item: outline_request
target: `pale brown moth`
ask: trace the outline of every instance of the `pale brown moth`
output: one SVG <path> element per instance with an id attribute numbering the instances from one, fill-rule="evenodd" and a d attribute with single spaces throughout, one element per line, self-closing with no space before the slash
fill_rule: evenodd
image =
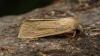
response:
<path id="1" fill-rule="evenodd" d="M 76 17 L 69 17 L 67 18 L 53 19 L 28 19 L 23 21 L 21 26 L 20 29 L 19 33 L 18 38 L 36 38 L 48 36 L 60 34 L 64 33 L 68 33 L 72 32 L 73 34 L 73 38 L 76 34 L 76 29 L 80 31 L 84 31 L 83 30 L 80 24 L 79 23 L 79 22 Z"/>

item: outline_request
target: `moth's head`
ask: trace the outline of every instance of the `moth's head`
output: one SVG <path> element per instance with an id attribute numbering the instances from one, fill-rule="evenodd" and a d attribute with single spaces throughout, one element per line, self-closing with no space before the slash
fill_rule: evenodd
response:
<path id="1" fill-rule="evenodd" d="M 79 25 L 78 28 L 79 31 L 83 32 L 83 29 L 81 25 Z"/>
<path id="2" fill-rule="evenodd" d="M 79 25 L 77 29 L 75 29 L 77 34 L 80 34 L 78 33 L 83 32 L 83 29 L 81 25 Z"/>

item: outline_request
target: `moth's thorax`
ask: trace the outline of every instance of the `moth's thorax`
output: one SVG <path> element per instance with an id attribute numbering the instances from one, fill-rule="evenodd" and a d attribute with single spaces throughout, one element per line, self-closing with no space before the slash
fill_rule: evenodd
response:
<path id="1" fill-rule="evenodd" d="M 79 23 L 78 21 L 72 18 L 68 19 L 69 18 L 64 18 L 60 20 L 59 21 L 60 24 L 65 26 L 66 27 L 71 27 L 68 29 L 74 29 L 78 27 Z"/>

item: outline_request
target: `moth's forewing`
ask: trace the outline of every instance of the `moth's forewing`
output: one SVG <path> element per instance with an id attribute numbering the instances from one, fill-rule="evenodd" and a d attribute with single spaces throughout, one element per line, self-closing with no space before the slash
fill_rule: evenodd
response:
<path id="1" fill-rule="evenodd" d="M 44 36 L 55 35 L 56 34 L 66 33 L 66 32 L 69 32 L 75 29 L 77 25 L 76 25 L 76 22 L 74 22 L 75 20 L 72 19 L 71 20 L 69 20 L 67 18 L 66 19 L 65 18 L 64 19 L 59 19 L 59 20 L 57 20 L 55 19 L 55 20 L 46 20 L 45 18 L 44 20 L 26 20 L 22 24 L 20 29 L 20 32 L 19 32 L 18 38 L 38 38 L 38 37 L 44 37 Z M 67 20 L 66 19 L 67 19 Z M 75 25 L 74 25 L 75 24 Z"/>

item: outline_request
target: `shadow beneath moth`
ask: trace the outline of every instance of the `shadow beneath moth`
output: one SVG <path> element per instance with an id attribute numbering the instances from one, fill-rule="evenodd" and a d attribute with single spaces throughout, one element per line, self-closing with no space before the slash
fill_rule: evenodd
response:
<path id="1" fill-rule="evenodd" d="M 54 35 L 66 33 L 67 36 L 67 33 L 73 33 L 72 37 L 75 37 L 76 33 L 76 30 L 81 31 L 83 31 L 82 27 L 79 23 L 79 22 L 76 17 L 70 17 L 66 18 L 54 19 L 27 19 L 23 21 L 20 27 L 18 38 L 36 38 L 49 36 Z"/>

